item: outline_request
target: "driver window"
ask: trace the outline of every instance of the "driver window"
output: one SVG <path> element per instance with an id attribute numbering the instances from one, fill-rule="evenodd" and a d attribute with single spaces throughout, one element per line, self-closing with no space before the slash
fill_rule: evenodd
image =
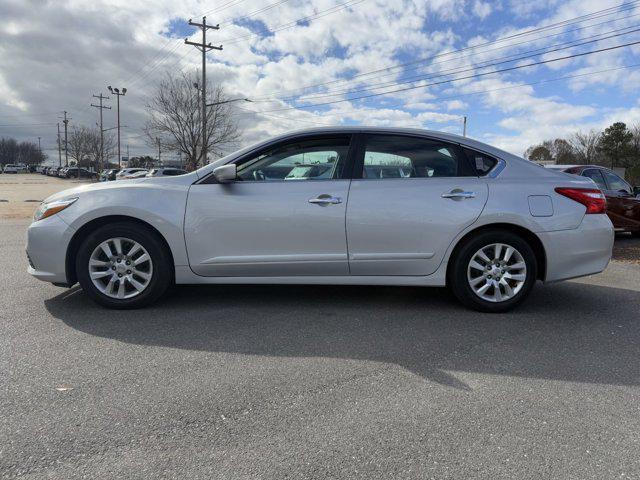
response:
<path id="1" fill-rule="evenodd" d="M 287 181 L 339 179 L 343 177 L 343 172 L 349 150 L 350 136 L 308 140 L 297 141 L 277 146 L 245 161 L 238 165 L 238 181 Z"/>

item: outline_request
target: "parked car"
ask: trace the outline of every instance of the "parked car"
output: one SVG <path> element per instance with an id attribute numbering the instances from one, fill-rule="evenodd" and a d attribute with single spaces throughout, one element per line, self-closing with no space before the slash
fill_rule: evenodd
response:
<path id="1" fill-rule="evenodd" d="M 65 170 L 65 178 L 82 178 L 97 179 L 98 175 L 96 172 L 93 172 L 81 167 L 79 168 L 75 167 L 71 167 Z"/>
<path id="2" fill-rule="evenodd" d="M 131 173 L 123 177 L 123 179 L 132 179 L 139 178 L 147 176 L 148 172 L 148 170 L 144 169 L 146 170 L 142 170 L 135 172 Z"/>
<path id="3" fill-rule="evenodd" d="M 153 168 L 145 175 L 149 177 L 167 176 L 171 176 L 182 175 L 188 173 L 186 170 L 178 168 L 172 167 L 162 167 L 158 168 Z"/>
<path id="4" fill-rule="evenodd" d="M 640 187 L 634 188 L 630 185 L 615 172 L 605 167 L 593 165 L 552 165 L 547 167 L 568 173 L 590 178 L 605 195 L 607 204 L 607 213 L 616 231 L 623 232 L 629 232 L 636 237 L 640 237 Z"/>
<path id="5" fill-rule="evenodd" d="M 21 170 L 20 166 L 15 164 L 6 164 L 3 169 L 3 173 L 8 173 L 6 174 L 12 173 L 16 174 L 20 172 Z"/>
<path id="6" fill-rule="evenodd" d="M 107 170 L 104 170 L 101 174 L 99 180 L 102 181 L 114 181 L 116 178 L 116 174 L 120 171 L 117 169 L 111 169 Z"/>
<path id="7" fill-rule="evenodd" d="M 131 177 L 131 175 L 144 171 L 145 175 L 149 172 L 146 169 L 142 168 L 127 168 L 120 170 L 115 176 L 115 180 L 120 180 Z"/>
<path id="8" fill-rule="evenodd" d="M 86 294 L 102 305 L 113 308 L 137 308 L 159 300 L 170 284 L 304 284 L 448 286 L 462 303 L 477 310 L 495 312 L 511 309 L 526 298 L 536 281 L 552 282 L 601 272 L 610 260 L 614 235 L 613 227 L 605 212 L 605 197 L 590 180 L 549 170 L 491 146 L 451 134 L 412 129 L 333 127 L 293 132 L 253 145 L 188 174 L 86 185 L 52 195 L 40 205 L 28 230 L 29 273 L 37 278 L 67 287 L 79 282 Z M 333 176 L 324 179 L 325 169 L 316 169 L 321 179 L 314 177 L 268 180 L 265 171 L 291 172 L 301 164 L 329 165 Z M 401 160 L 409 176 L 364 179 L 365 167 L 396 167 Z"/>

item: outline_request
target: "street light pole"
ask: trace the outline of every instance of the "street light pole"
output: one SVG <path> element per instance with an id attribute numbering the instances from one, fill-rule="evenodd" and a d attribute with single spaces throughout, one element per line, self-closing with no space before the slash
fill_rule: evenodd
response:
<path id="1" fill-rule="evenodd" d="M 121 169 L 121 149 L 120 126 L 120 111 L 119 102 L 120 96 L 124 96 L 128 90 L 126 88 L 122 88 L 122 92 L 117 88 L 112 88 L 111 86 L 107 86 L 108 90 L 113 94 L 117 96 L 117 131 L 118 153 L 118 165 Z"/>

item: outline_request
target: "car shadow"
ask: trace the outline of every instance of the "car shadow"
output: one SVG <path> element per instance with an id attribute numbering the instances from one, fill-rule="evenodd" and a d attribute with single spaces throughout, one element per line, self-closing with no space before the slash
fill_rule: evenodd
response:
<path id="1" fill-rule="evenodd" d="M 640 340 L 640 292 L 578 283 L 562 283 L 536 287 L 527 302 L 515 311 L 505 314 L 483 314 L 461 308 L 445 289 L 339 286 L 199 286 L 175 287 L 161 303 L 143 310 L 114 311 L 98 307 L 77 287 L 45 301 L 47 311 L 71 327 L 88 334 L 134 344 L 203 351 L 290 357 L 328 357 L 375 361 L 397 364 L 431 381 L 461 389 L 472 388 L 457 378 L 455 371 L 568 381 L 623 385 L 640 385 L 640 359 L 638 355 Z"/>

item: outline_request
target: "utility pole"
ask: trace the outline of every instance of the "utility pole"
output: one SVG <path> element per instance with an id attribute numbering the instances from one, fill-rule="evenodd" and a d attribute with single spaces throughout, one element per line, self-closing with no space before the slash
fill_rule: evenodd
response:
<path id="1" fill-rule="evenodd" d="M 466 137 L 467 135 L 467 116 L 464 116 L 463 119 L 463 137 Z"/>
<path id="2" fill-rule="evenodd" d="M 202 52 L 202 98 L 202 152 L 203 164 L 206 164 L 207 158 L 207 145 L 208 141 L 207 130 L 207 117 L 206 94 L 206 53 L 213 49 L 218 50 L 222 50 L 222 45 L 218 46 L 214 46 L 206 42 L 206 33 L 208 29 L 218 30 L 220 25 L 207 25 L 206 20 L 206 16 L 202 16 L 202 24 L 189 20 L 188 25 L 200 28 L 202 32 L 202 43 L 191 42 L 187 39 L 185 39 L 185 44 L 194 46 Z"/>
<path id="3" fill-rule="evenodd" d="M 99 117 L 100 139 L 100 153 L 98 167 L 99 172 L 102 168 L 104 160 L 104 141 L 103 118 L 103 109 L 111 109 L 111 106 L 103 106 L 103 100 L 111 98 L 103 96 L 101 92 L 99 95 L 91 95 L 95 98 L 99 98 L 99 105 L 91 104 L 91 106 L 99 109 Z"/>
<path id="4" fill-rule="evenodd" d="M 156 140 L 158 148 L 158 166 L 161 166 L 161 143 L 159 137 L 156 137 Z"/>
<path id="5" fill-rule="evenodd" d="M 68 125 L 69 121 L 71 118 L 67 116 L 68 111 L 63 111 L 64 117 L 63 121 L 64 127 L 64 139 L 65 161 L 65 166 L 67 167 L 69 166 L 68 157 Z"/>
<path id="6" fill-rule="evenodd" d="M 60 168 L 62 163 L 61 148 L 60 129 L 60 125 L 58 121 L 57 126 L 57 140 L 58 146 L 59 162 L 59 166 Z"/>
<path id="7" fill-rule="evenodd" d="M 120 100 L 120 96 L 124 96 L 128 90 L 123 87 L 121 93 L 118 88 L 112 88 L 111 86 L 107 86 L 108 90 L 113 94 L 117 95 L 117 130 L 118 152 L 118 164 L 121 169 L 121 151 L 120 128 L 120 109 L 119 104 Z"/>

